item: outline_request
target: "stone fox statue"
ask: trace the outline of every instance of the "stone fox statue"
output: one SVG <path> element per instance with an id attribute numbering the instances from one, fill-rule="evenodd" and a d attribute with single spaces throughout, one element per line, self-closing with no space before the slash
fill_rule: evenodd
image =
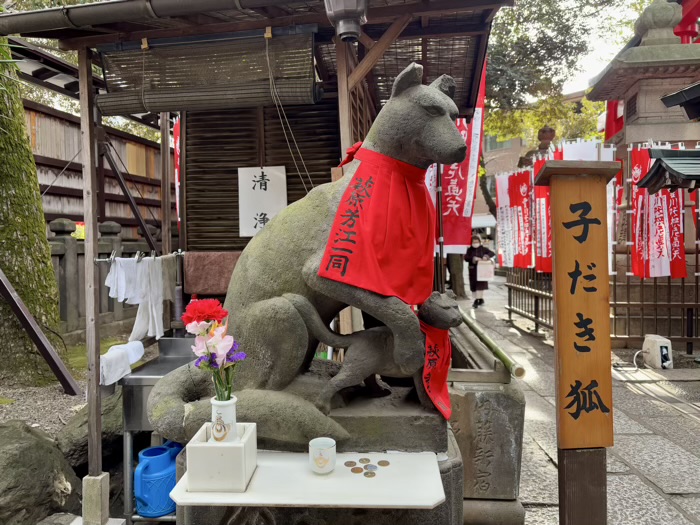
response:
<path id="1" fill-rule="evenodd" d="M 295 294 L 306 298 L 327 324 L 346 306 L 356 307 L 381 321 L 393 334 L 394 363 L 408 375 L 422 366 L 424 355 L 423 339 L 417 318 L 409 306 L 396 297 L 388 297 L 318 276 L 319 269 L 331 228 L 343 195 L 360 163 L 354 160 L 346 166 L 346 174 L 341 180 L 314 188 L 305 198 L 290 205 L 266 225 L 244 250 L 232 275 L 225 303 L 230 313 L 230 331 L 249 355 L 237 371 L 236 388 L 283 390 L 310 365 L 318 342 L 309 332 L 301 314 L 283 294 Z M 364 148 L 426 170 L 432 163 L 453 164 L 464 160 L 467 146 L 454 124 L 459 111 L 452 99 L 455 84 L 452 78 L 443 75 L 429 86 L 422 85 L 422 66 L 412 63 L 396 78 L 390 99 L 378 115 L 363 144 Z"/>
<path id="2" fill-rule="evenodd" d="M 387 327 L 377 327 L 346 335 L 340 335 L 330 330 L 307 299 L 299 295 L 285 294 L 285 298 L 295 306 L 305 320 L 312 335 L 329 346 L 348 349 L 339 373 L 329 381 L 319 394 L 315 403 L 321 412 L 328 414 L 331 408 L 331 401 L 335 393 L 347 387 L 356 385 L 375 374 L 391 377 L 413 377 L 421 402 L 432 408 L 432 403 L 423 388 L 422 365 L 411 371 L 401 370 L 394 361 L 393 351 L 393 335 Z M 458 305 L 452 297 L 434 292 L 418 310 L 418 318 L 430 326 L 444 330 L 460 325 L 462 320 Z M 425 338 L 423 338 L 423 348 L 425 348 Z"/>

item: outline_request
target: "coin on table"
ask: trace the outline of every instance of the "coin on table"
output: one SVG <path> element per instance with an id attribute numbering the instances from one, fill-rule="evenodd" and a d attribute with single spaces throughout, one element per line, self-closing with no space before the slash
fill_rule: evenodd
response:
<path id="1" fill-rule="evenodd" d="M 359 463 L 364 464 L 368 464 L 370 463 L 370 459 L 368 458 L 360 458 L 359 461 Z"/>
<path id="2" fill-rule="evenodd" d="M 364 469 L 367 471 L 375 471 L 379 468 L 375 465 L 371 464 L 368 464 L 364 466 Z"/>
<path id="3" fill-rule="evenodd" d="M 390 462 L 386 460 L 382 460 L 378 462 L 378 465 L 382 467 L 386 467 L 390 465 Z"/>
<path id="4" fill-rule="evenodd" d="M 356 473 L 356 474 L 364 472 L 362 467 L 353 467 L 351 470 L 352 473 Z"/>
<path id="5" fill-rule="evenodd" d="M 358 464 L 356 462 L 352 461 L 347 461 L 343 464 L 347 467 L 354 467 Z"/>
<path id="6" fill-rule="evenodd" d="M 376 473 L 372 471 L 368 471 L 364 473 L 364 476 L 368 478 L 372 478 L 376 476 Z"/>

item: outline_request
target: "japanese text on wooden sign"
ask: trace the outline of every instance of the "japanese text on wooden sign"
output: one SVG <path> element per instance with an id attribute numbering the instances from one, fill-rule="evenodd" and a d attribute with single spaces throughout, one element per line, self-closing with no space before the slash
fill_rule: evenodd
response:
<path id="1" fill-rule="evenodd" d="M 606 199 L 606 177 L 602 175 L 557 176 L 556 171 L 552 171 L 551 189 L 554 265 L 554 303 L 556 323 L 555 328 L 557 415 L 559 449 L 604 448 L 613 445 L 612 392 L 610 334 L 608 253 Z"/>

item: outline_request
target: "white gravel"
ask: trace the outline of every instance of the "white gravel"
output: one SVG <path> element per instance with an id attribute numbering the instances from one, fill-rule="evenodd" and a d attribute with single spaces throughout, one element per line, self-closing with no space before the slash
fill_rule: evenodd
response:
<path id="1" fill-rule="evenodd" d="M 45 431 L 53 437 L 86 402 L 85 395 L 75 396 L 66 395 L 60 385 L 56 383 L 45 387 L 6 387 L 0 386 L 0 397 L 15 400 L 10 404 L 0 404 L 0 422 L 16 419 L 25 421 L 29 425 Z M 81 389 L 85 392 L 86 382 L 79 382 Z"/>

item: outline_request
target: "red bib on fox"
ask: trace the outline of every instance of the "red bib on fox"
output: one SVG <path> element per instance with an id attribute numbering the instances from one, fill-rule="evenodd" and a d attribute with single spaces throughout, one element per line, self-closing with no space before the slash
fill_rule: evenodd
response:
<path id="1" fill-rule="evenodd" d="M 436 408 L 446 420 L 450 419 L 452 411 L 447 379 L 451 366 L 452 348 L 448 330 L 439 329 L 428 325 L 420 320 L 421 329 L 426 339 L 426 351 L 425 364 L 423 370 L 423 382 L 426 392 Z"/>
<path id="2" fill-rule="evenodd" d="M 340 165 L 347 164 L 353 157 L 361 162 L 340 202 L 319 271 L 319 276 L 387 296 L 394 296 L 411 305 L 420 305 L 431 295 L 433 285 L 435 234 L 435 213 L 433 204 L 425 184 L 425 170 L 356 145 L 348 151 L 350 157 Z"/>

